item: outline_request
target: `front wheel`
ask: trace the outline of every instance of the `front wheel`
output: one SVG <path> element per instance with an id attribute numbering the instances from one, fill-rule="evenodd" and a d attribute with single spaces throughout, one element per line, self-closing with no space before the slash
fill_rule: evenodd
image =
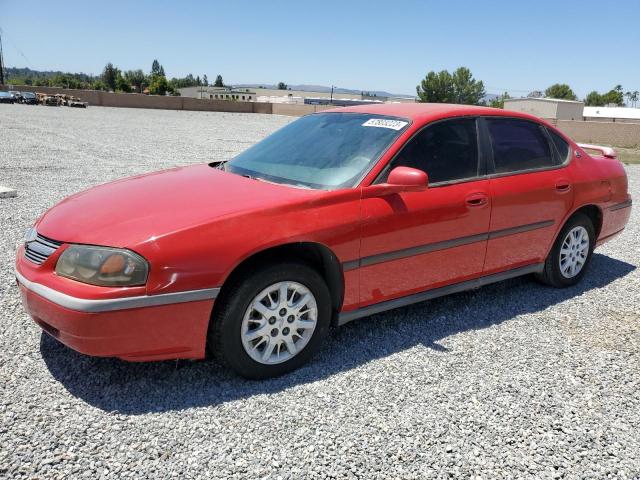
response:
<path id="1" fill-rule="evenodd" d="M 306 264 L 287 263 L 261 267 L 237 278 L 227 290 L 224 298 L 216 305 L 209 333 L 209 345 L 216 357 L 239 374 L 248 378 L 261 379 L 280 375 L 297 368 L 309 360 L 328 332 L 331 316 L 331 300 L 328 288 L 320 275 Z"/>
<path id="2" fill-rule="evenodd" d="M 545 263 L 543 272 L 537 275 L 538 280 L 546 284 L 559 288 L 567 287 L 577 284 L 584 275 L 591 259 L 595 244 L 595 232 L 593 224 L 590 218 L 583 214 L 578 213 L 569 219 L 559 234 Z"/>

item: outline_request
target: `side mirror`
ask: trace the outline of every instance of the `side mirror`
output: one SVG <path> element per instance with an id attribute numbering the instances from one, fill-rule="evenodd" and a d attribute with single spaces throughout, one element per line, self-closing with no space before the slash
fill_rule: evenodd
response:
<path id="1" fill-rule="evenodd" d="M 424 171 L 408 167 L 401 166 L 395 168 L 390 172 L 386 183 L 380 184 L 372 185 L 363 189 L 363 198 L 369 198 L 404 192 L 417 192 L 426 190 L 428 186 L 428 176 Z"/>

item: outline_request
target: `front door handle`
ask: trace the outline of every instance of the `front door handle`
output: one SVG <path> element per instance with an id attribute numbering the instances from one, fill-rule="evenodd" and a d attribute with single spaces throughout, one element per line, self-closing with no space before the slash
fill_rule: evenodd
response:
<path id="1" fill-rule="evenodd" d="M 480 207 L 484 206 L 488 204 L 488 195 L 482 192 L 478 192 L 471 194 L 466 197 L 466 204 L 470 207 Z"/>

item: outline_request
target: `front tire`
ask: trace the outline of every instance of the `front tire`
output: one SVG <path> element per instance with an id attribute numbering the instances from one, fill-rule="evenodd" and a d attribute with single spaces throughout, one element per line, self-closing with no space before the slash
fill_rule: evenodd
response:
<path id="1" fill-rule="evenodd" d="M 569 219 L 560 232 L 545 262 L 544 271 L 535 277 L 543 283 L 558 288 L 564 288 L 577 284 L 585 274 L 592 257 L 595 246 L 595 231 L 593 223 L 589 217 L 581 213 L 577 213 Z"/>
<path id="2" fill-rule="evenodd" d="M 309 360 L 321 344 L 328 332 L 331 318 L 331 299 L 329 291 L 322 277 L 311 267 L 298 263 L 284 263 L 264 266 L 240 275 L 225 290 L 225 295 L 215 307 L 207 343 L 217 359 L 243 377 L 254 379 L 261 379 L 278 376 L 298 368 Z"/>

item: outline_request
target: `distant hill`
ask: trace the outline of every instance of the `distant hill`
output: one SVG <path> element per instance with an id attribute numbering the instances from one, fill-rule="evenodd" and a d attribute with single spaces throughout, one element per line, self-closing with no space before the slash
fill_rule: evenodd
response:
<path id="1" fill-rule="evenodd" d="M 385 91 L 375 90 L 362 90 L 337 87 L 332 90 L 339 95 L 340 93 L 347 94 L 352 94 L 359 95 L 363 91 L 370 93 L 370 94 L 385 97 L 403 97 L 414 98 L 416 95 L 406 94 L 396 94 Z M 289 89 L 301 91 L 327 93 L 331 92 L 331 86 L 315 85 L 304 84 L 292 85 L 287 85 Z M 277 85 L 271 84 L 248 83 L 246 84 L 234 84 L 234 87 L 241 87 L 258 89 L 261 87 L 271 89 L 277 89 Z"/>
<path id="2" fill-rule="evenodd" d="M 94 75 L 82 73 L 76 73 L 57 71 L 42 71 L 34 70 L 24 67 L 26 68 L 7 67 L 5 69 L 5 73 L 8 79 L 15 78 L 51 78 L 56 76 L 71 75 L 82 80 L 90 81 L 96 78 Z"/>

